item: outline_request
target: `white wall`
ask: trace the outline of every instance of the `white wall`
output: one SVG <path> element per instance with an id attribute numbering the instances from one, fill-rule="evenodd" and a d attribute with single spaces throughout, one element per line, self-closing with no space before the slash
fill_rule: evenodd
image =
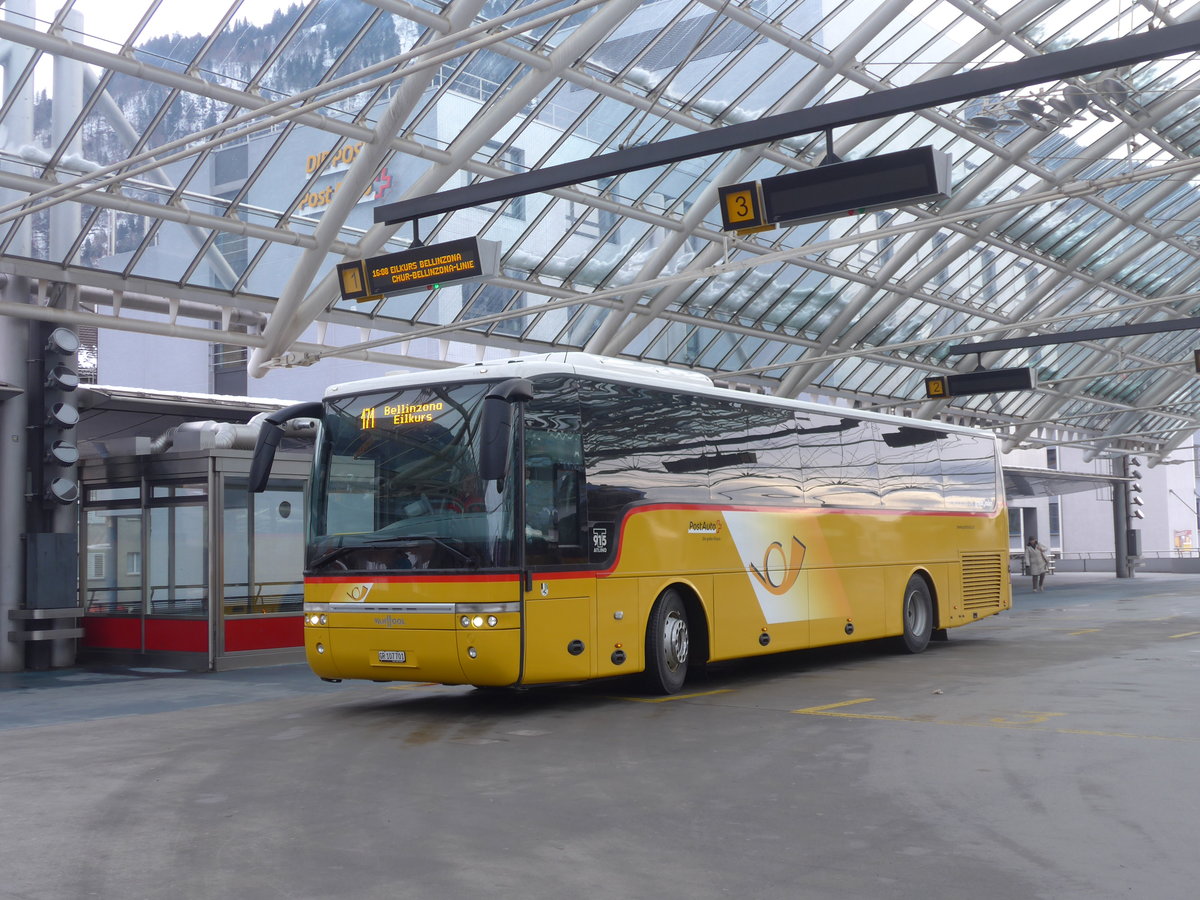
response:
<path id="1" fill-rule="evenodd" d="M 1197 486 L 1194 438 L 1190 440 L 1159 466 L 1139 466 L 1143 519 L 1134 521 L 1132 528 L 1141 532 L 1142 554 L 1168 554 L 1190 542 L 1193 549 L 1200 549 L 1195 503 Z M 1112 555 L 1115 545 L 1113 531 L 1112 488 L 1104 486 L 1060 496 L 1061 544 L 1055 547 L 1068 556 Z M 1085 463 L 1083 452 L 1072 448 L 1058 448 L 1059 470 L 1103 474 L 1112 471 L 1112 463 L 1106 459 Z M 1035 498 L 1014 501 L 1011 514 L 1019 516 L 1021 509 L 1036 509 L 1038 538 L 1049 545 L 1049 499 Z M 1004 465 L 1047 468 L 1046 450 L 1015 450 L 1003 458 Z"/>

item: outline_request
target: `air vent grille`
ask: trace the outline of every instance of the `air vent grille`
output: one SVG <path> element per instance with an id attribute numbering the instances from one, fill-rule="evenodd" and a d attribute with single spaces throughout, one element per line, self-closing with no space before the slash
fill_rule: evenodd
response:
<path id="1" fill-rule="evenodd" d="M 963 608 L 967 610 L 993 609 L 1000 607 L 1003 594 L 1005 571 L 1005 555 L 1000 553 L 964 553 L 961 560 Z"/>

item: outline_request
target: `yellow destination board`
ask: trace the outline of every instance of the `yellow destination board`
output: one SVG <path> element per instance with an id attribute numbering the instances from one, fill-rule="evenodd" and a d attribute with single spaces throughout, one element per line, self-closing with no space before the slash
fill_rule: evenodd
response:
<path id="1" fill-rule="evenodd" d="M 396 294 L 421 289 L 434 289 L 446 284 L 481 278 L 490 273 L 485 272 L 477 236 L 370 258 L 364 261 L 366 277 L 366 293 L 372 295 Z"/>

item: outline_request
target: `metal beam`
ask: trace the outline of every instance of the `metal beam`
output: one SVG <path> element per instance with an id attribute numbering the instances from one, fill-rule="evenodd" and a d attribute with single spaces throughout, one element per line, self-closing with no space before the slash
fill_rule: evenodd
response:
<path id="1" fill-rule="evenodd" d="M 1037 347 L 1108 339 L 1118 337 L 1200 329 L 1200 317 L 1189 317 L 1172 320 L 1145 322 L 1136 324 L 1062 332 L 1052 335 L 1040 335 L 1005 339 L 983 342 L 952 345 L 946 348 L 947 355 L 958 356 L 1002 350 Z"/>
<path id="2" fill-rule="evenodd" d="M 879 92 L 602 155 L 376 207 L 375 222 L 393 224 L 646 169 L 871 120 L 1147 61 L 1200 49 L 1200 21 L 1163 28 Z"/>

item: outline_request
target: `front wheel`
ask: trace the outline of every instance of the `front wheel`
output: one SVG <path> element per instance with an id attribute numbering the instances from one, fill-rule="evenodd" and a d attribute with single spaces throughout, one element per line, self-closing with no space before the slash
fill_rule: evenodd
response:
<path id="1" fill-rule="evenodd" d="M 913 575 L 907 583 L 904 594 L 902 611 L 903 619 L 903 633 L 899 643 L 899 648 L 910 653 L 919 653 L 926 649 L 930 641 L 933 630 L 933 604 L 928 585 L 920 575 Z"/>
<path id="2" fill-rule="evenodd" d="M 667 590 L 658 598 L 651 612 L 646 635 L 646 655 L 645 682 L 648 690 L 655 693 L 670 694 L 677 692 L 683 685 L 687 675 L 689 648 L 689 630 L 686 609 L 681 596 L 677 590 L 672 588 Z"/>

